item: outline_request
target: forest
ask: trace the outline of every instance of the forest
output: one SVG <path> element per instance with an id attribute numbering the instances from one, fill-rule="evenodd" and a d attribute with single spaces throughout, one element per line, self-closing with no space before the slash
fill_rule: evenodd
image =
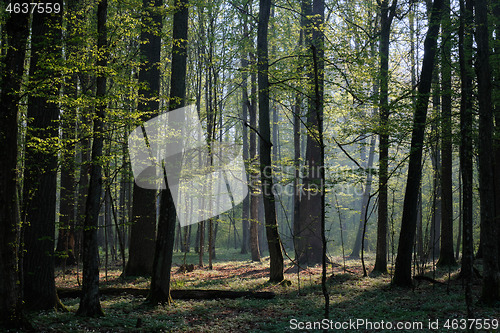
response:
<path id="1" fill-rule="evenodd" d="M 77 0 L 33 2 L 0 0 L 0 332 L 327 332 L 451 331 L 494 332 L 500 329 L 500 0 Z"/>

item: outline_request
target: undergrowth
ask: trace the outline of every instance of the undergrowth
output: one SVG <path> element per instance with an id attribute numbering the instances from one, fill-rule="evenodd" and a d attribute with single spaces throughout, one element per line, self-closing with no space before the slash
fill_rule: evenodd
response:
<path id="1" fill-rule="evenodd" d="M 173 305 L 152 307 L 146 304 L 144 297 L 131 296 L 124 293 L 119 296 L 101 296 L 101 303 L 106 315 L 101 318 L 83 318 L 75 315 L 79 299 L 62 299 L 70 312 L 45 311 L 28 313 L 28 317 L 39 332 L 279 332 L 288 332 L 297 326 L 292 323 L 322 321 L 324 302 L 321 290 L 321 270 L 319 266 L 293 273 L 285 273 L 285 278 L 292 283 L 280 285 L 267 283 L 269 260 L 268 256 L 258 263 L 251 262 L 236 252 L 227 253 L 214 263 L 213 271 L 203 267 L 196 267 L 194 271 L 186 273 L 177 273 L 178 266 L 184 263 L 184 257 L 178 253 L 174 257 L 175 266 L 172 270 L 172 289 L 216 289 L 246 291 L 273 291 L 277 296 L 272 300 L 252 299 L 227 299 L 192 301 L 175 300 Z M 330 318 L 334 323 L 362 320 L 374 322 L 423 322 L 425 332 L 429 322 L 439 320 L 440 328 L 434 332 L 452 332 L 442 326 L 447 320 L 467 318 L 461 279 L 457 278 L 458 268 L 436 270 L 428 274 L 444 284 L 422 281 L 412 290 L 392 288 L 390 274 L 373 277 L 363 277 L 361 262 L 357 260 L 347 260 L 346 267 L 332 263 L 328 268 L 328 287 L 330 295 Z M 102 269 L 100 287 L 148 289 L 149 279 L 142 277 L 121 277 L 120 264 L 115 265 L 107 271 L 107 282 Z M 57 271 L 57 288 L 78 288 L 77 269 L 72 267 L 65 272 Z M 474 309 L 476 318 L 499 318 L 499 309 L 483 307 L 476 303 Z M 348 332 L 363 331 L 383 332 L 392 330 L 382 329 L 350 329 L 344 330 L 330 330 Z M 476 302 L 480 291 L 480 281 L 476 280 L 473 288 Z M 196 254 L 188 254 L 186 263 L 198 264 Z M 314 329 L 305 326 L 300 332 L 314 332 Z M 367 257 L 368 268 L 372 268 L 372 257 Z M 332 262 L 343 263 L 342 258 L 332 258 Z"/>

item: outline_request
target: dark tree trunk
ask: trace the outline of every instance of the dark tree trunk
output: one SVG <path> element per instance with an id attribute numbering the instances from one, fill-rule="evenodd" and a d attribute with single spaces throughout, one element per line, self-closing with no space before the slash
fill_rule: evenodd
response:
<path id="1" fill-rule="evenodd" d="M 56 211 L 57 154 L 55 147 L 43 149 L 39 147 L 38 140 L 58 140 L 58 126 L 59 110 L 56 103 L 50 102 L 48 98 L 56 98 L 59 93 L 59 85 L 54 85 L 49 89 L 37 90 L 40 81 L 46 80 L 54 74 L 44 62 L 40 55 L 44 55 L 51 60 L 59 63 L 62 58 L 61 37 L 61 26 L 62 10 L 60 14 L 44 15 L 34 15 L 32 21 L 31 54 L 29 77 L 33 94 L 28 99 L 28 105 L 27 116 L 29 120 L 27 130 L 23 195 L 23 229 L 24 243 L 23 268 L 23 285 L 24 301 L 27 308 L 35 310 L 43 310 L 52 309 L 60 304 L 56 295 L 54 272 L 54 246 Z M 61 6 L 63 1 L 58 1 Z"/>
<path id="2" fill-rule="evenodd" d="M 320 176 L 322 168 L 321 161 L 321 149 L 318 134 L 319 125 L 318 120 L 317 110 L 314 99 L 309 99 L 307 117 L 307 138 L 305 158 L 306 163 L 303 180 L 303 196 L 300 201 L 298 234 L 296 236 L 298 239 L 298 262 L 302 265 L 313 265 L 322 263 L 321 219 L 321 199 L 320 187 L 322 187 Z M 305 28 L 305 40 L 308 51 L 312 50 L 315 29 L 319 29 L 310 18 L 303 25 Z M 311 62 L 308 67 L 308 77 L 310 81 L 311 87 L 314 87 L 314 69 Z M 303 13 L 312 13 L 311 1 L 305 0 L 302 4 Z M 314 95 L 314 90 L 311 88 L 311 95 Z"/>
<path id="3" fill-rule="evenodd" d="M 147 85 L 139 90 L 139 95 L 144 97 L 145 101 L 141 101 L 138 105 L 138 111 L 142 113 L 140 121 L 146 121 L 152 118 L 159 110 L 160 78 L 159 61 L 160 63 L 162 18 L 157 10 L 163 5 L 163 0 L 143 0 L 143 9 L 146 13 L 143 19 L 143 27 L 141 34 L 140 54 L 144 57 L 145 62 L 141 67 L 139 73 L 139 82 Z M 156 191 L 139 187 L 134 182 L 132 217 L 129 257 L 125 271 L 125 275 L 150 275 L 152 271 L 155 247 L 156 221 Z M 154 12 L 148 13 L 152 8 Z"/>
<path id="4" fill-rule="evenodd" d="M 317 185 L 319 194 L 320 204 L 319 210 L 321 246 L 321 262 L 322 270 L 321 281 L 322 293 L 325 301 L 324 310 L 324 318 L 329 319 L 330 302 L 327 281 L 327 246 L 326 223 L 326 209 L 325 204 L 326 194 L 325 159 L 325 148 L 323 130 L 324 92 L 325 55 L 324 42 L 324 34 L 321 28 L 325 20 L 325 4 L 324 0 L 313 0 L 313 15 L 314 19 L 313 24 L 314 28 L 312 38 L 313 36 L 311 47 L 313 62 L 314 94 L 314 103 L 315 126 L 313 127 L 316 138 L 316 143 L 319 148 L 319 164 L 316 170 L 318 174 L 317 177 L 319 181 Z"/>
<path id="5" fill-rule="evenodd" d="M 29 31 L 29 15 L 21 14 L 12 14 L 8 19 L 5 25 L 5 31 L 8 45 L 5 57 L 4 56 L 0 85 L 0 144 L 1 148 L 0 153 L 0 259 L 0 324 L 1 328 L 21 328 L 24 323 L 18 276 L 18 237 L 19 215 L 17 162 L 18 148 L 18 103 L 20 99 L 19 93 L 23 74 L 27 39 Z"/>
<path id="6" fill-rule="evenodd" d="M 476 30 L 475 37 L 477 45 L 477 57 L 475 66 L 478 80 L 479 124 L 478 152 L 479 158 L 479 185 L 482 239 L 484 266 L 483 285 L 481 299 L 484 303 L 491 305 L 500 300 L 500 273 L 498 259 L 498 231 L 497 218 L 495 218 L 495 198 L 493 178 L 493 159 L 492 155 L 493 147 L 492 143 L 493 125 L 492 99 L 491 94 L 492 85 L 489 58 L 490 54 L 488 24 L 488 9 L 487 0 L 475 0 L 475 16 Z"/>
<path id="7" fill-rule="evenodd" d="M 242 129 L 243 151 L 243 158 L 246 165 L 249 157 L 248 142 L 248 131 L 247 127 L 248 111 L 248 102 L 249 104 L 247 87 L 248 75 L 247 73 L 248 69 L 248 62 L 246 58 L 242 56 L 241 62 L 242 72 L 242 116 L 244 124 Z M 247 254 L 248 250 L 249 240 L 249 220 L 250 198 L 251 195 L 247 195 L 244 199 L 242 203 L 242 233 L 241 254 Z M 247 171 L 247 184 L 249 180 Z M 246 32 L 246 23 L 244 31 Z"/>
<path id="8" fill-rule="evenodd" d="M 500 148 L 500 85 L 497 83 L 500 82 L 500 7 L 500 3 L 497 1 L 492 3 L 492 7 L 495 31 L 495 38 L 493 41 L 493 50 L 490 61 L 492 65 L 492 72 L 493 76 L 492 81 L 497 84 L 493 84 L 492 96 L 492 100 L 495 124 L 494 145 L 494 171 L 495 193 L 495 215 L 497 228 L 500 224 Z M 500 246 L 498 246 L 499 250 L 499 266 L 500 264 Z"/>
<path id="9" fill-rule="evenodd" d="M 472 84 L 473 77 L 472 62 L 472 54 L 473 42 L 472 38 L 473 8 L 471 0 L 460 0 L 459 54 L 460 64 L 461 86 L 460 125 L 461 142 L 460 147 L 460 165 L 462 181 L 462 221 L 463 229 L 461 273 L 465 281 L 465 295 L 467 306 L 468 318 L 472 318 L 472 292 L 471 288 L 473 273 L 473 138 L 473 108 L 472 97 L 473 93 Z"/>
<path id="10" fill-rule="evenodd" d="M 257 41 L 258 69 L 259 107 L 260 156 L 260 164 L 265 216 L 265 225 L 270 257 L 270 282 L 281 282 L 283 279 L 283 256 L 281 248 L 281 240 L 278 231 L 278 227 L 276 217 L 275 199 L 273 191 L 273 182 L 271 152 L 272 145 L 271 141 L 270 124 L 269 89 L 269 83 L 268 72 L 269 68 L 268 41 L 268 27 L 271 5 L 271 0 L 260 0 L 259 5 L 259 16 Z"/>
<path id="11" fill-rule="evenodd" d="M 424 55 L 415 109 L 408 172 L 403 210 L 402 220 L 394 278 L 394 284 L 403 287 L 412 287 L 411 266 L 412 252 L 416 230 L 418 198 L 422 172 L 421 167 L 422 154 L 427 113 L 427 107 L 431 85 L 437 42 L 437 38 L 439 30 L 443 0 L 435 0 L 432 7 L 427 35 L 424 44 Z"/>
<path id="12" fill-rule="evenodd" d="M 390 133 L 388 121 L 389 121 L 390 109 L 388 98 L 389 68 L 389 56 L 390 32 L 393 19 L 396 12 L 397 0 L 393 1 L 390 7 L 388 0 L 384 0 L 381 5 L 381 23 L 379 50 L 380 66 L 380 85 L 379 112 L 380 116 L 379 153 L 379 193 L 377 235 L 377 241 L 376 260 L 374 268 L 374 272 L 387 273 L 387 236 L 388 214 L 388 189 L 387 184 L 388 180 L 389 142 L 389 135 Z"/>
<path id="13" fill-rule="evenodd" d="M 82 295 L 77 313 L 79 315 L 89 317 L 94 317 L 103 316 L 104 314 L 101 308 L 99 297 L 99 262 L 97 233 L 102 187 L 102 172 L 101 159 L 103 151 L 106 111 L 106 103 L 104 98 L 106 95 L 106 75 L 101 71 L 97 77 L 96 88 L 96 114 L 94 119 L 92 151 L 91 155 L 90 178 L 85 213 L 83 236 L 83 266 Z M 98 38 L 97 45 L 99 50 L 104 52 L 98 57 L 97 66 L 103 70 L 107 65 L 107 31 L 106 26 L 108 5 L 107 0 L 103 0 L 99 2 L 97 12 L 97 26 Z"/>
<path id="14" fill-rule="evenodd" d="M 300 168 L 301 163 L 300 160 L 301 156 L 300 143 L 301 119 L 301 105 L 302 101 L 298 92 L 296 94 L 295 98 L 294 117 L 294 163 L 293 202 L 293 235 L 294 244 L 295 256 L 298 260 L 299 255 L 298 254 L 296 245 L 298 241 L 296 238 L 300 230 L 300 202 L 301 198 L 300 193 L 301 189 Z"/>
<path id="15" fill-rule="evenodd" d="M 158 234 L 156 243 L 150 292 L 148 299 L 152 304 L 169 304 L 171 300 L 170 293 L 170 274 L 171 270 L 176 221 L 176 211 L 171 191 L 166 178 L 166 169 L 164 172 L 166 189 L 161 190 L 160 208 L 158 230 Z M 185 102 L 187 59 L 188 33 L 188 0 L 175 0 L 175 12 L 173 18 L 172 71 L 170 82 L 170 100 L 169 109 L 172 110 L 183 107 Z M 176 119 L 169 119 L 169 121 L 179 121 Z M 169 177 L 177 177 L 178 175 L 169 175 Z"/>
<path id="16" fill-rule="evenodd" d="M 441 121 L 442 147 L 441 182 L 441 242 L 440 255 L 438 265 L 443 266 L 452 265 L 456 264 L 453 251 L 453 210 L 452 153 L 452 118 L 451 114 L 452 106 L 451 65 L 451 33 L 450 10 L 450 0 L 445 0 L 443 10 L 442 30 L 441 47 L 441 82 L 442 102 Z"/>
<path id="17" fill-rule="evenodd" d="M 252 261 L 260 261 L 259 230 L 259 203 L 260 191 L 258 188 L 258 173 L 252 171 L 251 177 L 250 202 L 250 245 Z M 250 135 L 250 160 L 253 165 L 252 170 L 257 169 L 256 162 L 258 157 L 257 152 L 257 138 L 255 130 L 257 127 L 257 76 L 254 70 L 251 74 L 251 103 L 249 108 L 250 114 L 250 124 L 251 128 Z M 254 66 L 255 64 L 255 59 L 254 55 L 250 54 L 250 58 Z"/>

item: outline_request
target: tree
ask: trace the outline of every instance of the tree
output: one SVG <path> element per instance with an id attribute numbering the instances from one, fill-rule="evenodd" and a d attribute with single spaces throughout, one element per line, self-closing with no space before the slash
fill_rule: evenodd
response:
<path id="1" fill-rule="evenodd" d="M 171 299 L 170 292 L 170 280 L 176 221 L 177 216 L 171 190 L 168 185 L 169 184 L 164 173 L 166 189 L 162 189 L 160 195 L 160 212 L 151 283 L 150 293 L 148 297 L 148 301 L 153 304 L 165 303 L 170 304 Z M 175 0 L 175 9 L 173 21 L 172 71 L 170 81 L 170 98 L 169 109 L 173 110 L 184 106 L 185 100 L 187 63 L 188 27 L 188 0 Z"/>
<path id="2" fill-rule="evenodd" d="M 443 10 L 441 48 L 441 86 L 442 96 L 441 117 L 442 153 L 441 176 L 441 203 L 442 207 L 441 236 L 441 242 L 440 255 L 438 265 L 444 266 L 456 264 L 453 252 L 453 210 L 452 165 L 452 96 L 451 73 L 451 42 L 450 1 L 445 0 Z"/>
<path id="3" fill-rule="evenodd" d="M 396 12 L 397 0 L 393 0 L 389 8 L 389 2 L 386 0 L 381 3 L 381 10 L 379 53 L 380 60 L 379 109 L 380 118 L 379 151 L 379 195 L 377 233 L 377 240 L 376 261 L 373 271 L 383 273 L 387 272 L 387 232 L 388 212 L 387 207 L 388 201 L 387 184 L 388 180 L 389 142 L 389 131 L 388 124 L 390 112 L 390 107 L 388 101 L 389 63 L 389 54 L 390 34 L 392 22 Z"/>
<path id="4" fill-rule="evenodd" d="M 104 137 L 106 114 L 106 74 L 105 70 L 107 65 L 107 29 L 106 27 L 108 4 L 107 0 L 102 0 L 98 2 L 97 13 L 97 45 L 99 52 L 98 58 L 96 64 L 99 70 L 96 80 L 96 96 L 95 115 L 93 123 L 93 135 L 90 171 L 90 178 L 85 210 L 83 237 L 83 269 L 82 294 L 77 314 L 82 316 L 91 317 L 96 317 L 103 316 L 104 313 L 101 308 L 99 297 L 99 262 L 97 232 L 102 189 L 102 163 L 101 158 L 103 154 Z"/>
<path id="5" fill-rule="evenodd" d="M 462 210 L 463 240 L 461 269 L 461 273 L 465 281 L 465 295 L 467 307 L 468 318 L 473 318 L 472 307 L 472 292 L 471 288 L 473 275 L 473 172 L 473 142 L 472 138 L 473 124 L 472 89 L 473 72 L 472 65 L 472 54 L 473 42 L 472 38 L 473 6 L 471 0 L 460 0 L 459 52 L 461 88 L 460 121 L 460 132 L 461 136 L 460 153 L 460 165 L 462 180 Z"/>
<path id="6" fill-rule="evenodd" d="M 248 70 L 248 62 L 246 58 L 242 55 L 241 61 L 241 65 L 243 73 L 242 76 L 242 116 L 244 124 L 242 129 L 243 145 L 242 147 L 243 151 L 243 158 L 246 164 L 249 158 L 248 141 L 248 132 L 247 128 L 248 112 L 248 92 L 247 88 L 248 82 L 248 76 L 246 71 Z M 247 249 L 249 242 L 249 217 L 250 199 L 250 195 L 247 195 L 244 199 L 242 203 L 242 233 L 241 254 L 247 254 L 248 250 Z M 249 180 L 248 173 L 247 173 L 247 184 Z M 245 22 L 244 30 L 247 30 Z"/>
<path id="7" fill-rule="evenodd" d="M 307 137 L 304 173 L 303 175 L 302 186 L 303 195 L 300 201 L 298 225 L 294 226 L 295 230 L 297 260 L 300 265 L 312 265 L 322 263 L 321 219 L 321 198 L 320 187 L 322 187 L 320 174 L 323 167 L 321 164 L 321 149 L 319 141 L 319 129 L 318 116 L 317 112 L 321 111 L 316 107 L 315 97 L 308 99 L 308 109 L 306 113 L 307 123 L 306 121 Z M 318 24 L 321 20 L 312 20 L 313 12 L 312 4 L 310 0 L 304 0 L 302 3 L 302 16 L 305 21 L 300 23 L 304 30 L 304 39 L 306 48 L 308 55 L 312 57 L 312 52 L 316 29 L 321 29 Z M 315 96 L 314 71 L 314 64 L 309 61 L 307 72 L 308 82 L 307 86 L 308 90 L 307 96 Z"/>
<path id="8" fill-rule="evenodd" d="M 320 199 L 320 216 L 321 256 L 322 274 L 321 279 L 322 293 L 325 301 L 324 310 L 324 318 L 328 319 L 330 302 L 327 286 L 327 247 L 326 224 L 326 208 L 325 204 L 326 194 L 325 157 L 324 131 L 323 126 L 324 100 L 324 82 L 325 62 L 324 58 L 325 54 L 324 39 L 324 20 L 325 4 L 324 0 L 313 0 L 313 13 L 314 27 L 312 43 L 311 47 L 313 59 L 314 87 L 314 108 L 315 120 L 313 128 L 319 150 L 319 166 L 316 172 L 320 171 L 318 176 L 319 180 L 318 190 Z"/>
<path id="9" fill-rule="evenodd" d="M 142 100 L 138 105 L 138 110 L 141 114 L 141 121 L 146 121 L 152 118 L 159 110 L 160 76 L 160 62 L 161 42 L 160 33 L 162 29 L 162 18 L 159 12 L 163 2 L 162 0 L 143 0 L 143 9 L 146 13 L 143 18 L 141 34 L 140 54 L 144 59 L 139 72 L 139 96 Z M 130 239 L 129 258 L 125 271 L 125 275 L 150 275 L 152 271 L 155 244 L 156 226 L 156 191 L 143 188 L 134 183 L 133 196 L 131 235 Z"/>
<path id="10" fill-rule="evenodd" d="M 260 255 L 259 236 L 259 207 L 260 193 L 258 183 L 258 172 L 254 169 L 257 169 L 256 162 L 258 157 L 257 148 L 257 137 L 256 133 L 257 123 L 257 76 L 255 71 L 252 71 L 251 76 L 251 103 L 249 102 L 249 113 L 251 131 L 250 132 L 250 160 L 252 164 L 252 169 L 251 182 L 252 187 L 250 193 L 250 246 L 252 261 L 260 261 L 261 253 Z M 250 52 L 250 57 L 252 65 L 255 66 L 255 56 Z"/>
<path id="11" fill-rule="evenodd" d="M 496 195 L 500 192 L 500 114 L 500 86 L 497 84 L 492 84 L 493 88 L 492 93 L 492 100 L 495 126 L 494 127 L 494 149 L 495 153 L 494 162 L 495 201 L 495 216 L 497 220 L 496 224 L 499 225 L 500 209 L 500 195 Z M 500 82 L 500 3 L 496 2 L 491 2 L 493 15 L 492 17 L 494 24 L 495 37 L 493 40 L 493 51 L 490 58 L 492 70 L 492 82 Z M 500 245 L 499 247 L 499 266 L 500 264 Z"/>
<path id="12" fill-rule="evenodd" d="M 268 40 L 268 28 L 271 5 L 271 0 L 259 0 L 259 16 L 257 42 L 258 68 L 259 108 L 260 159 L 260 171 L 264 204 L 266 234 L 268 242 L 270 258 L 270 282 L 281 282 L 283 279 L 283 255 L 281 249 L 281 240 L 278 231 L 278 227 L 276 217 L 275 199 L 273 189 L 273 182 L 271 154 L 270 112 L 269 103 L 269 79 L 268 75 L 269 65 Z"/>
<path id="13" fill-rule="evenodd" d="M 475 36 L 477 44 L 477 57 L 475 66 L 478 80 L 479 126 L 478 152 L 479 158 L 479 184 L 482 246 L 484 262 L 484 273 L 481 300 L 487 304 L 493 304 L 500 300 L 500 272 L 498 258 L 498 228 L 497 224 L 498 218 L 495 217 L 495 196 L 493 179 L 493 160 L 492 156 L 493 146 L 493 119 L 491 91 L 492 87 L 491 76 L 489 39 L 490 35 L 488 29 L 488 6 L 486 0 L 475 0 L 475 19 L 476 27 Z"/>
<path id="14" fill-rule="evenodd" d="M 20 290 L 17 270 L 18 248 L 18 228 L 20 220 L 19 212 L 17 162 L 18 152 L 18 106 L 21 96 L 20 92 L 26 52 L 26 43 L 29 31 L 29 15 L 11 13 L 5 25 L 5 33 L 7 37 L 7 50 L 3 60 L 3 65 L 0 84 L 0 138 L 1 147 L 0 154 L 0 259 L 0 318 L 0 327 L 7 328 L 20 328 L 26 325 L 22 311 L 22 301 L 20 297 Z"/>
<path id="15" fill-rule="evenodd" d="M 31 54 L 29 75 L 31 83 L 31 91 L 28 100 L 27 114 L 28 118 L 27 141 L 25 155 L 25 162 L 23 194 L 23 232 L 25 248 L 23 259 L 23 292 L 25 305 L 31 309 L 52 309 L 61 305 L 56 294 L 54 270 L 54 245 L 56 210 L 57 152 L 58 124 L 59 110 L 54 100 L 58 97 L 60 84 L 51 85 L 46 83 L 55 74 L 50 62 L 57 64 L 62 59 L 61 36 L 62 11 L 49 15 L 34 15 L 32 21 Z"/>
<path id="16" fill-rule="evenodd" d="M 408 172 L 405 194 L 402 220 L 394 278 L 393 282 L 396 286 L 405 287 L 412 287 L 411 266 L 412 252 L 416 229 L 418 198 L 422 172 L 421 167 L 422 154 L 427 113 L 427 107 L 432 80 L 432 76 L 439 30 L 440 25 L 443 0 L 435 0 L 432 7 L 429 23 L 429 27 L 424 44 L 424 55 L 421 72 L 414 115 Z"/>

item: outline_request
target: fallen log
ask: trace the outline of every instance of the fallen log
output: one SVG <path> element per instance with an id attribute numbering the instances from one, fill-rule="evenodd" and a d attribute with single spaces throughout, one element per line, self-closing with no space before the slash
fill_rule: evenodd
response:
<path id="1" fill-rule="evenodd" d="M 175 290 L 171 290 L 171 295 L 173 299 L 184 300 L 202 300 L 225 299 L 233 299 L 247 297 L 245 298 L 264 299 L 271 299 L 276 296 L 273 292 L 234 291 L 228 290 L 213 290 L 191 289 L 179 289 Z M 127 288 L 101 288 L 99 291 L 101 296 L 118 296 L 124 294 L 136 296 L 146 297 L 150 291 L 149 289 Z M 79 298 L 81 294 L 81 289 L 65 288 L 57 289 L 59 298 Z"/>

